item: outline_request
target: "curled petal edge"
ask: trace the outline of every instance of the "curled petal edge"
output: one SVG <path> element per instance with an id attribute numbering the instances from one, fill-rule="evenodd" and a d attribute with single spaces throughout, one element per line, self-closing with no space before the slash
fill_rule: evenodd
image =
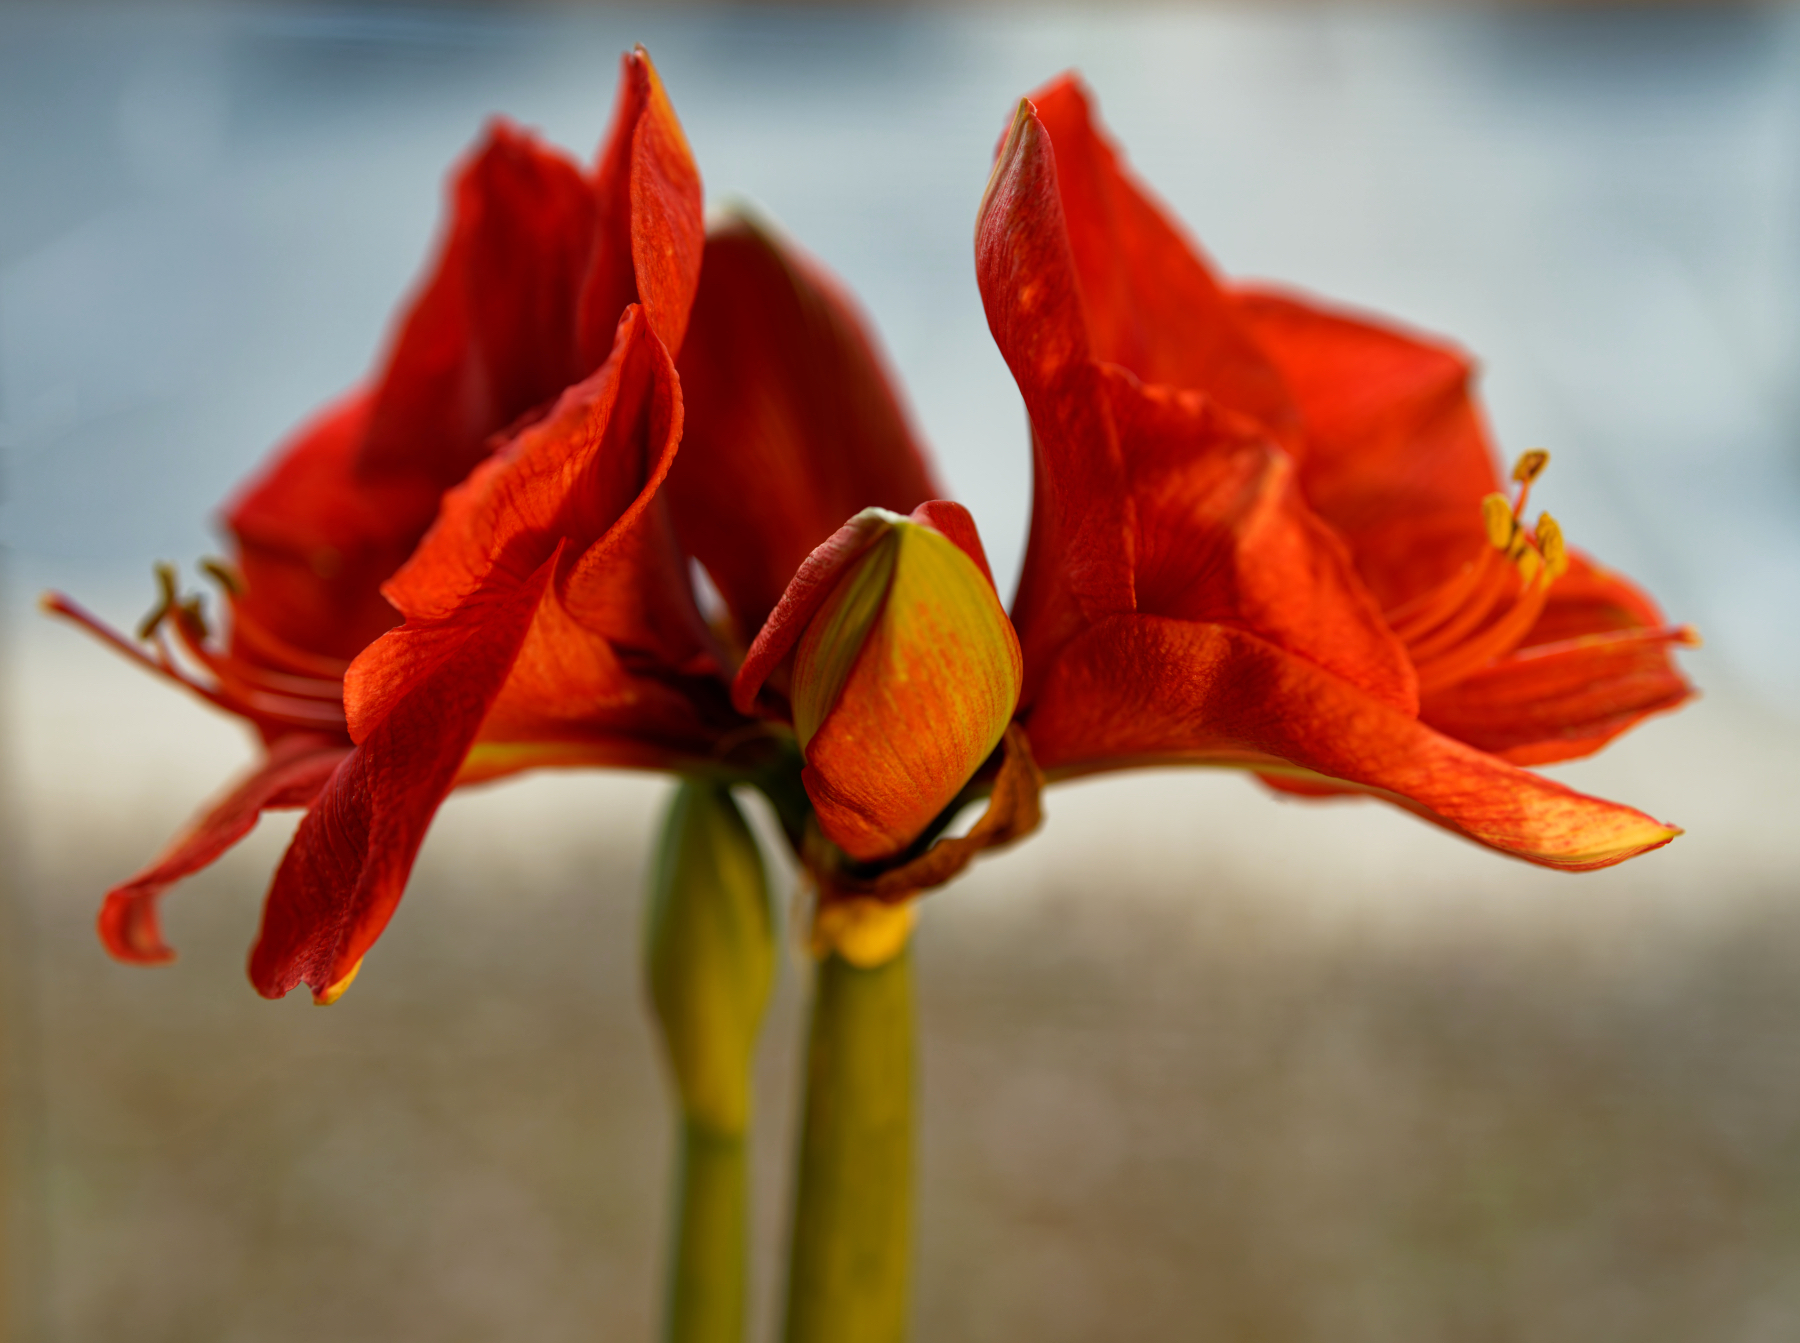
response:
<path id="1" fill-rule="evenodd" d="M 296 733 L 275 742 L 267 759 L 240 779 L 204 811 L 194 818 L 151 865 L 107 893 L 97 920 L 97 931 L 108 952 L 119 960 L 146 965 L 174 960 L 175 953 L 162 938 L 158 907 L 160 898 L 171 885 L 211 864 L 254 828 L 263 811 L 309 807 L 351 748 L 337 739 Z"/>

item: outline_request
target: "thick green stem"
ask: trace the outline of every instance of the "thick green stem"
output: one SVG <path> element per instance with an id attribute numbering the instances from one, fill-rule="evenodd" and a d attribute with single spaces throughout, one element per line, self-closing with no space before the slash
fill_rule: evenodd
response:
<path id="1" fill-rule="evenodd" d="M 682 1124 L 677 1183 L 678 1220 L 674 1229 L 670 1253 L 665 1335 L 666 1343 L 737 1343 L 743 1336 L 746 1310 L 745 1249 L 748 1206 L 746 1137 L 743 1133 L 716 1133 L 690 1121 Z"/>
<path id="2" fill-rule="evenodd" d="M 747 1189 L 746 1137 L 751 1115 L 751 1070 L 758 1031 L 773 975 L 775 946 L 765 875 L 755 840 L 724 784 L 687 779 L 672 800 L 651 887 L 645 946 L 649 985 L 680 1113 L 676 1219 L 672 1237 L 664 1337 L 668 1343 L 741 1343 L 745 1325 Z"/>
<path id="3" fill-rule="evenodd" d="M 819 964 L 812 1014 L 785 1328 L 785 1343 L 901 1343 L 906 1333 L 910 1256 L 914 1065 L 914 1008 L 910 949 L 874 969 L 860 969 L 833 952 Z"/>

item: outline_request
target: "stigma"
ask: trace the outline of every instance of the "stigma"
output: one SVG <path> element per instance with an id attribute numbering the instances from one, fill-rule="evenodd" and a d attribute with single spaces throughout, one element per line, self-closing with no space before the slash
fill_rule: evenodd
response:
<path id="1" fill-rule="evenodd" d="M 1515 650 L 1539 619 L 1552 585 L 1569 570 L 1568 550 L 1560 527 L 1551 515 L 1540 512 L 1535 525 L 1526 525 L 1525 514 L 1532 486 L 1548 465 L 1549 453 L 1538 448 L 1522 454 L 1511 471 L 1516 497 L 1496 491 L 1482 499 L 1481 514 L 1487 545 L 1445 582 L 1386 613 L 1391 628 L 1405 645 L 1417 671 L 1421 695 L 1450 687 Z"/>

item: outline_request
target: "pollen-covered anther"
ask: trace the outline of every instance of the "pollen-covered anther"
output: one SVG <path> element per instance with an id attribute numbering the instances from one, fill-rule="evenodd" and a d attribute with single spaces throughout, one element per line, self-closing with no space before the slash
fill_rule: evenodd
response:
<path id="1" fill-rule="evenodd" d="M 1512 478 L 1515 482 L 1528 486 L 1541 474 L 1548 464 L 1550 456 L 1547 450 L 1533 449 L 1522 453 L 1513 467 Z"/>
<path id="2" fill-rule="evenodd" d="M 1482 502 L 1482 515 L 1488 538 L 1492 546 L 1497 550 L 1505 551 L 1510 547 L 1517 532 L 1517 522 L 1511 501 L 1498 491 L 1485 496 Z"/>
<path id="3" fill-rule="evenodd" d="M 200 560 L 197 567 L 216 582 L 225 593 L 234 598 L 242 598 L 247 590 L 241 574 L 235 566 L 224 560 L 214 557 L 207 557 Z"/>
<path id="4" fill-rule="evenodd" d="M 1566 573 L 1571 565 L 1560 526 L 1548 512 L 1540 514 L 1535 530 L 1536 542 L 1545 564 L 1547 580 L 1552 581 Z"/>
<path id="5" fill-rule="evenodd" d="M 152 570 L 158 586 L 158 598 L 152 608 L 140 622 L 135 632 L 138 640 L 149 641 L 163 623 L 180 604 L 178 573 L 174 566 L 165 562 L 158 562 Z"/>

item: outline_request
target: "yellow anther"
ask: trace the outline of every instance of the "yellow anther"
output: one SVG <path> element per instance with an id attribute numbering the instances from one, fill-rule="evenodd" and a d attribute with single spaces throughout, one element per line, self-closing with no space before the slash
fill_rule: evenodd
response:
<path id="1" fill-rule="evenodd" d="M 1569 561 L 1564 538 L 1560 526 L 1548 512 L 1539 515 L 1535 530 L 1538 545 L 1541 550 L 1550 578 L 1555 579 L 1568 571 Z"/>
<path id="2" fill-rule="evenodd" d="M 1513 558 L 1522 580 L 1528 586 L 1536 580 L 1544 567 L 1544 561 L 1537 550 L 1525 544 Z"/>
<path id="3" fill-rule="evenodd" d="M 1497 550 L 1507 550 L 1514 538 L 1516 527 L 1512 504 L 1504 495 L 1496 492 L 1486 495 L 1482 502 L 1482 516 L 1490 542 Z"/>
<path id="4" fill-rule="evenodd" d="M 148 640 L 178 604 L 178 578 L 174 566 L 166 563 L 159 563 L 153 568 L 160 592 L 156 604 L 140 623 L 136 632 L 138 640 Z"/>
<path id="5" fill-rule="evenodd" d="M 241 597 L 245 590 L 243 579 L 236 569 L 225 561 L 210 556 L 199 561 L 198 568 L 213 579 L 226 592 L 234 597 Z"/>
<path id="6" fill-rule="evenodd" d="M 1518 458 L 1512 473 L 1512 479 L 1520 484 L 1529 485 L 1539 476 L 1548 464 L 1550 454 L 1544 449 L 1533 449 L 1525 452 Z"/>

